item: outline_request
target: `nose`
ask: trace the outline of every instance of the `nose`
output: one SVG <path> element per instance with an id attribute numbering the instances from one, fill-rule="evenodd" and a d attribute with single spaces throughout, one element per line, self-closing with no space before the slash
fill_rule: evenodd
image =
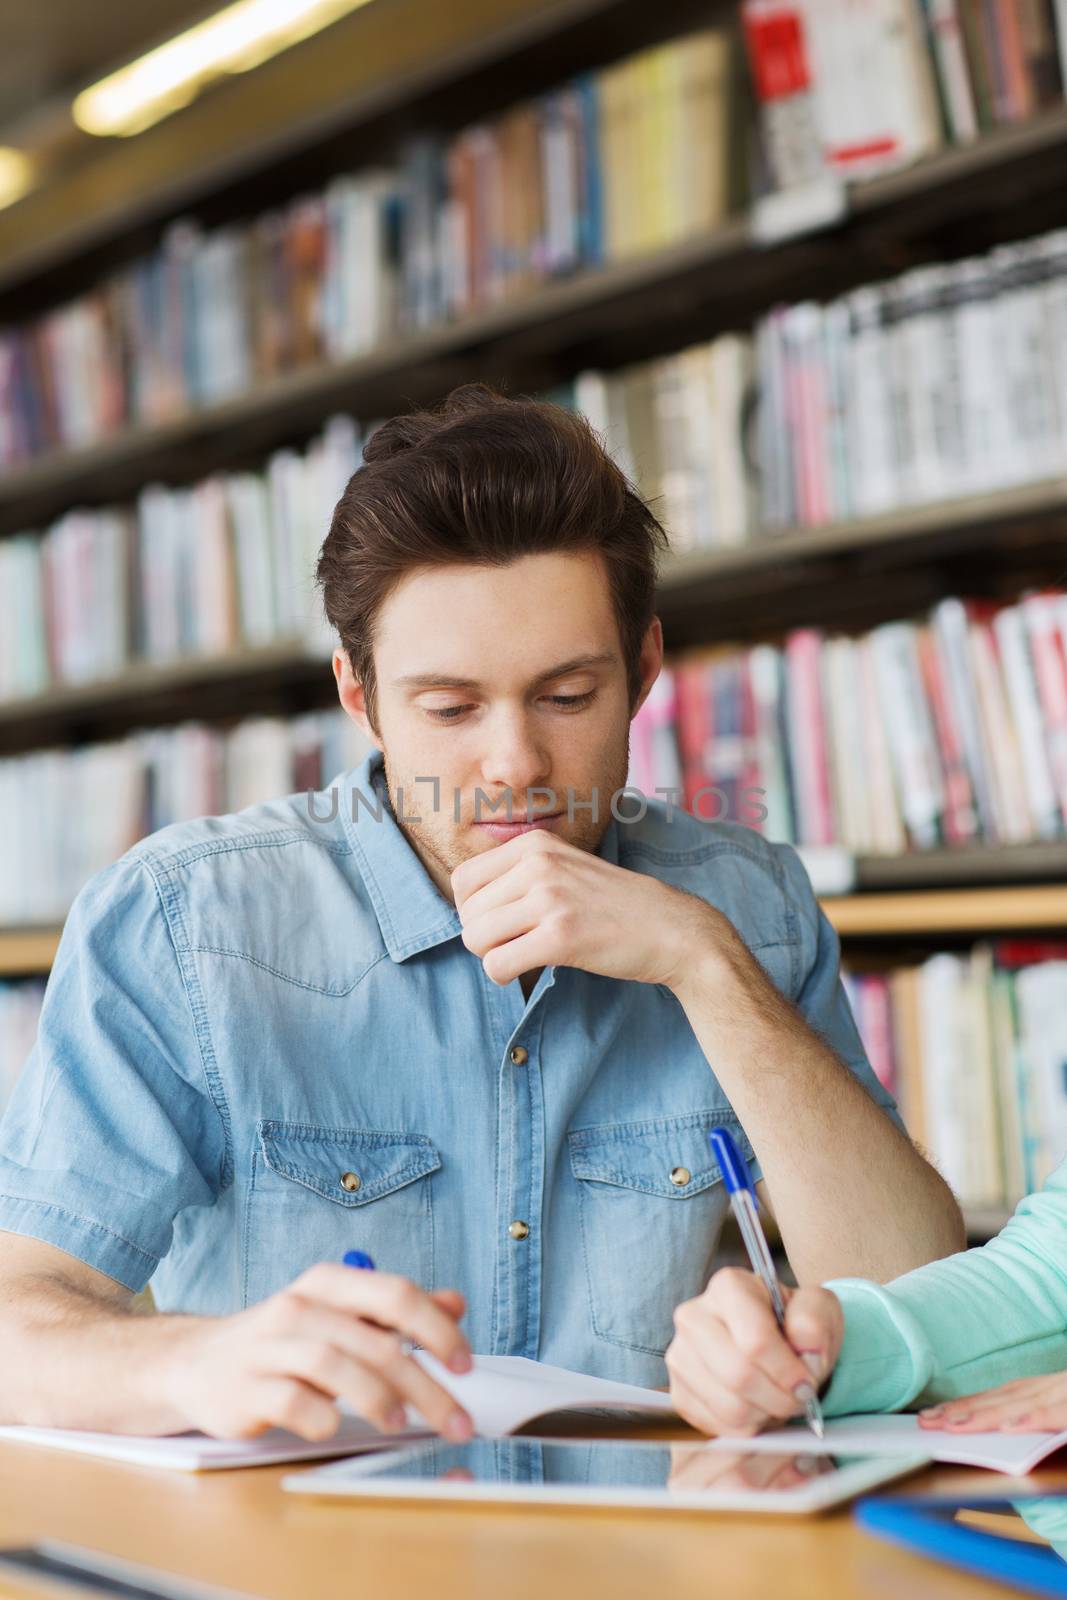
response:
<path id="1" fill-rule="evenodd" d="M 495 798 L 505 789 L 511 789 L 515 811 L 521 813 L 525 810 L 527 790 L 539 786 L 547 786 L 552 770 L 550 754 L 538 737 L 530 717 L 521 708 L 501 708 L 485 727 L 486 742 L 480 765 L 482 787 Z M 534 796 L 533 808 L 542 811 L 548 809 L 545 796 Z"/>

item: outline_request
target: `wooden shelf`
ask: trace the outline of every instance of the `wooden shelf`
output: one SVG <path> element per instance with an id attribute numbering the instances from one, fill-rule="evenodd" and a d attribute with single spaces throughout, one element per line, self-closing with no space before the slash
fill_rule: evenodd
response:
<path id="1" fill-rule="evenodd" d="M 59 940 L 60 930 L 51 928 L 0 930 L 0 977 L 6 978 L 44 975 L 50 969 Z"/>
<path id="2" fill-rule="evenodd" d="M 310 651 L 300 639 L 291 639 L 226 655 L 188 658 L 163 665 L 141 664 L 113 678 L 75 686 L 60 686 L 29 698 L 0 701 L 0 755 L 8 755 L 50 744 L 116 737 L 132 729 L 167 725 L 189 718 L 212 721 L 259 714 L 285 715 L 318 706 L 336 705 L 336 690 L 327 655 Z"/>
<path id="3" fill-rule="evenodd" d="M 1067 931 L 1067 887 L 1058 885 L 1050 887 L 1014 886 L 1010 888 L 913 893 L 859 895 L 823 898 L 821 903 L 842 938 L 964 932 L 978 936 L 1036 929 Z M 0 975 L 26 975 L 48 971 L 59 936 L 59 929 L 0 929 Z"/>
<path id="4" fill-rule="evenodd" d="M 1058 884 L 1046 886 L 1019 885 L 1015 886 L 862 894 L 824 898 L 821 903 L 841 938 L 874 938 L 963 934 L 981 936 L 1027 930 L 1052 930 L 1067 933 L 1067 886 Z"/>

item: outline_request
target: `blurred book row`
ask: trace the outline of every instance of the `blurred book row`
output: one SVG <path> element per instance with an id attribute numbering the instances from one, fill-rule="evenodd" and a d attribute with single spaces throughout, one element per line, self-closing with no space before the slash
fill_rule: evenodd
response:
<path id="1" fill-rule="evenodd" d="M 741 11 L 761 118 L 768 165 L 779 187 L 805 183 L 825 170 L 863 177 L 951 142 L 966 142 L 991 129 L 1024 121 L 1062 100 L 1067 12 L 1061 0 L 1011 0 L 1004 4 L 980 0 L 768 0 L 743 0 Z"/>
<path id="2" fill-rule="evenodd" d="M 1046 477 L 1067 465 L 1067 237 L 1065 232 L 955 267 L 922 269 L 893 285 L 864 289 L 824 308 L 805 304 L 773 313 L 752 340 L 733 334 L 612 373 L 586 371 L 552 396 L 586 415 L 662 518 L 677 552 L 740 545 L 773 531 Z M 0 700 L 32 695 L 50 686 L 108 678 L 138 660 L 157 664 L 294 638 L 326 651 L 330 642 L 313 589 L 314 563 L 337 499 L 361 459 L 361 431 L 353 419 L 336 416 L 306 449 L 276 451 L 262 472 L 220 473 L 184 489 L 148 485 L 134 507 L 68 511 L 42 535 L 29 532 L 0 541 Z M 958 287 L 971 274 L 980 296 L 916 297 L 917 282 Z M 1008 260 L 1041 270 L 1026 281 L 1011 275 Z"/>
<path id="3" fill-rule="evenodd" d="M 678 550 L 732 547 L 769 535 L 1040 481 L 1067 469 L 1067 229 L 956 263 L 918 268 L 885 283 L 865 286 L 825 305 L 808 302 L 775 309 L 758 323 L 753 337 L 730 334 L 665 357 L 605 373 L 586 373 L 558 391 L 559 399 L 585 412 L 646 496 L 652 499 Z"/>
<path id="4" fill-rule="evenodd" d="M 727 166 L 739 143 L 727 135 L 736 54 L 728 30 L 704 30 L 632 57 L 447 139 L 426 135 L 406 144 L 397 167 L 345 175 L 245 225 L 203 230 L 191 219 L 172 225 L 156 253 L 136 262 L 81 298 L 0 336 L 0 466 L 52 449 L 85 446 L 128 424 L 155 424 L 251 390 L 258 383 L 300 366 L 352 357 L 402 332 L 494 305 L 554 275 L 663 245 L 714 226 L 733 204 Z"/>
<path id="5" fill-rule="evenodd" d="M 1067 230 L 951 266 L 918 269 L 889 284 L 866 287 L 824 307 L 809 303 L 776 310 L 759 324 L 754 339 L 732 334 L 614 372 L 585 371 L 553 396 L 586 414 L 666 524 L 676 551 L 736 546 L 775 532 L 1039 480 L 1063 472 L 1067 452 Z M 338 417 L 304 451 L 278 450 L 262 472 L 220 473 L 189 488 L 146 487 L 134 508 L 70 511 L 42 535 L 26 533 L 0 544 L 0 699 L 35 693 L 48 685 L 111 676 L 130 660 L 159 662 L 295 637 L 326 643 L 311 584 L 314 561 L 337 497 L 360 461 L 360 429 L 350 418 Z"/>
<path id="6" fill-rule="evenodd" d="M 146 487 L 134 508 L 68 511 L 42 536 L 27 534 L 0 540 L 0 700 L 31 696 L 56 685 L 83 684 L 115 676 L 135 662 L 162 665 L 189 657 L 215 656 L 287 639 L 328 655 L 332 640 L 314 584 L 315 563 L 337 500 L 360 461 L 361 441 L 350 418 L 336 417 L 305 451 L 278 450 L 263 473 L 220 473 L 187 488 Z"/>
<path id="7" fill-rule="evenodd" d="M 1006 942 L 978 945 L 966 954 L 938 953 L 919 966 L 903 967 L 886 974 L 843 974 L 857 1025 L 874 1071 L 896 1096 L 911 1136 L 931 1155 L 965 1207 L 1008 1207 L 1040 1186 L 1067 1149 L 1067 943 Z"/>
<path id="8" fill-rule="evenodd" d="M 760 522 L 769 530 L 815 525 L 1005 487 L 1061 473 L 1067 465 L 1067 231 L 1061 230 L 949 265 L 916 268 L 893 280 L 864 287 L 824 306 L 806 303 L 773 311 L 757 328 L 755 363 L 759 405 Z"/>
<path id="9" fill-rule="evenodd" d="M 854 638 L 796 629 L 783 644 L 693 653 L 665 669 L 631 728 L 629 782 L 649 797 L 661 788 L 702 819 L 740 822 L 802 847 L 840 846 L 858 854 L 889 854 L 976 841 L 992 844 L 1063 838 L 1067 831 L 1067 592 L 1039 591 L 1008 607 L 946 598 L 923 623 L 896 621 Z M 290 719 L 254 718 L 228 731 L 192 723 L 103 743 L 0 759 L 0 924 L 46 922 L 61 917 L 84 880 L 144 834 L 171 821 L 228 810 L 320 784 L 362 757 L 367 745 L 344 713 L 331 711 Z"/>
<path id="10" fill-rule="evenodd" d="M 395 163 L 344 174 L 246 222 L 208 228 L 189 217 L 170 225 L 155 252 L 131 263 L 75 300 L 0 333 L 0 465 L 11 466 L 48 450 L 84 447 L 127 425 L 155 425 L 244 393 L 285 372 L 359 355 L 395 337 L 498 304 L 556 276 L 656 249 L 714 228 L 756 189 L 802 183 L 821 171 L 868 176 L 1000 123 L 1022 120 L 1063 97 L 1056 33 L 1046 0 L 995 6 L 968 0 L 800 0 L 746 0 L 741 12 L 763 137 L 750 138 L 751 104 L 738 37 L 731 26 L 701 29 L 612 63 L 452 135 L 423 133 L 401 146 Z"/>
<path id="11" fill-rule="evenodd" d="M 354 723 L 339 709 L 290 718 L 249 718 L 225 731 L 193 722 L 166 729 L 138 731 L 121 740 L 67 749 L 48 750 L 0 761 L 0 925 L 40 925 L 61 922 L 81 885 L 142 837 L 173 822 L 234 811 L 279 796 L 321 788 L 359 762 L 370 747 Z"/>
<path id="12" fill-rule="evenodd" d="M 803 629 L 789 633 L 782 647 L 720 648 L 683 657 L 661 676 L 635 722 L 631 739 L 631 781 L 649 795 L 659 786 L 681 788 L 688 808 L 707 820 L 761 822 L 752 797 L 757 794 L 767 836 L 804 846 L 838 845 L 857 853 L 883 854 L 976 842 L 992 845 L 1061 838 L 1067 833 L 1067 592 L 1050 590 L 1030 592 L 1015 606 L 946 598 L 923 621 L 892 622 L 856 637 Z"/>

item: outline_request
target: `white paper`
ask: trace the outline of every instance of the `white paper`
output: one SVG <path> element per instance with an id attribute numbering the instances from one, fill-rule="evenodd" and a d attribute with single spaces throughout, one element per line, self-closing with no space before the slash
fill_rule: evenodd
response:
<path id="1" fill-rule="evenodd" d="M 252 1440 L 219 1440 L 197 1432 L 155 1437 L 13 1425 L 0 1426 L 0 1438 L 102 1457 L 132 1464 L 190 1471 L 240 1467 L 349 1455 L 428 1436 L 424 1420 L 412 1408 L 408 1428 L 388 1435 L 342 1407 L 342 1420 L 336 1435 L 324 1442 L 309 1442 L 283 1429 L 272 1429 Z M 423 1350 L 416 1358 L 470 1412 L 476 1433 L 489 1437 L 505 1435 L 536 1418 L 562 1408 L 608 1408 L 673 1415 L 672 1403 L 665 1393 L 592 1377 L 520 1357 L 476 1356 L 471 1374 L 455 1376 Z"/>
<path id="2" fill-rule="evenodd" d="M 808 1454 L 893 1455 L 927 1455 L 940 1462 L 972 1466 L 1013 1475 L 1025 1475 L 1049 1455 L 1067 1444 L 1067 1432 L 1011 1434 L 992 1432 L 961 1434 L 919 1427 L 916 1415 L 895 1414 L 871 1416 L 858 1415 L 826 1420 L 824 1440 L 819 1441 L 804 1423 L 796 1423 L 749 1438 L 720 1438 L 710 1441 L 710 1448 L 764 1452 L 799 1451 Z"/>

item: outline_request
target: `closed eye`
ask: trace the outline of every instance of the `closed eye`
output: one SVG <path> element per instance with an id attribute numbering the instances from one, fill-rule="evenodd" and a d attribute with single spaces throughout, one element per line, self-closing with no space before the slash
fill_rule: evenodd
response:
<path id="1" fill-rule="evenodd" d="M 581 694 L 575 695 L 562 695 L 546 696 L 545 698 L 553 704 L 565 709 L 574 710 L 589 703 L 595 696 L 596 690 L 590 690 Z"/>
<path id="2" fill-rule="evenodd" d="M 597 690 L 593 689 L 577 695 L 551 695 L 542 697 L 552 705 L 566 712 L 572 712 L 582 708 L 594 699 Z M 428 716 L 441 722 L 455 721 L 472 708 L 468 703 L 444 708 L 424 708 Z"/>

